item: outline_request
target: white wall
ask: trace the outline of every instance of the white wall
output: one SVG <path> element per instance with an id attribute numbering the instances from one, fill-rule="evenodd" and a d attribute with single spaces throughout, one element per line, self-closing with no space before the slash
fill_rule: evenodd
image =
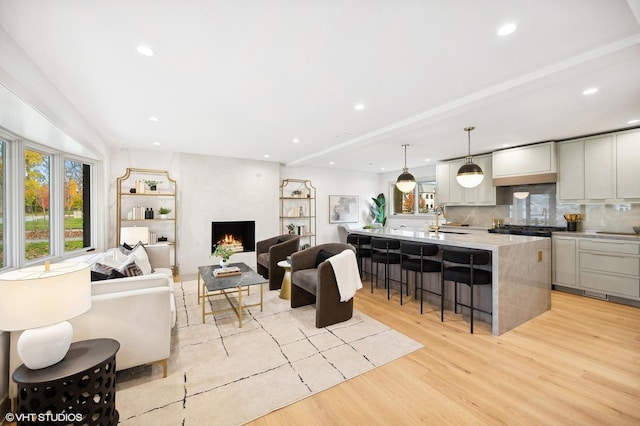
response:
<path id="1" fill-rule="evenodd" d="M 316 189 L 317 214 L 316 231 L 316 244 L 332 242 L 338 242 L 337 224 L 329 223 L 329 195 L 355 195 L 359 197 L 358 208 L 360 213 L 358 222 L 346 224 L 352 228 L 357 228 L 371 222 L 369 215 L 369 208 L 371 204 L 371 198 L 377 195 L 381 190 L 380 181 L 377 174 L 358 172 L 328 168 L 300 167 L 282 167 L 280 179 L 309 179 Z"/>
<path id="2" fill-rule="evenodd" d="M 116 179 L 124 174 L 127 168 L 139 168 L 168 170 L 171 177 L 176 180 L 178 189 L 177 200 L 178 209 L 176 213 L 178 238 L 177 253 L 180 274 L 183 279 L 189 279 L 196 275 L 198 266 L 210 264 L 215 260 L 209 257 L 211 244 L 211 221 L 254 220 L 256 224 L 256 241 L 278 233 L 278 207 L 279 165 L 275 163 L 234 159 L 221 157 L 142 150 L 116 148 L 111 151 L 110 189 L 109 189 L 110 205 L 109 209 L 111 236 L 110 246 L 115 245 L 116 213 Z M 235 254 L 234 259 L 255 266 L 255 253 Z"/>

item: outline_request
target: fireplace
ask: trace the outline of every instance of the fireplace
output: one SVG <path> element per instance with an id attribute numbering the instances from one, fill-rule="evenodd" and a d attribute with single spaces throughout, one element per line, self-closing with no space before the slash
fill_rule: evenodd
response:
<path id="1" fill-rule="evenodd" d="M 212 222 L 211 254 L 215 251 L 216 245 L 220 242 L 225 245 L 229 245 L 235 252 L 255 252 L 255 221 L 231 221 L 229 222 Z"/>

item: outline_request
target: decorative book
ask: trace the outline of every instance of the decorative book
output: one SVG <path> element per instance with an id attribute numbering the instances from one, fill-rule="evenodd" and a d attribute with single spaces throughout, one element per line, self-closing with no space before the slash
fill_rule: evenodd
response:
<path id="1" fill-rule="evenodd" d="M 241 270 L 237 267 L 233 266 L 231 267 L 226 267 L 218 268 L 213 270 L 213 275 L 216 277 L 225 277 L 237 275 L 241 275 Z"/>

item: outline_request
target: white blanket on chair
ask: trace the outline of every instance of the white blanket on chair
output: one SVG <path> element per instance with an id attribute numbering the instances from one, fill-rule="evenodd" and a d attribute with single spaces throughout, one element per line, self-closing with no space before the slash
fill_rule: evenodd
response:
<path id="1" fill-rule="evenodd" d="M 347 249 L 342 252 L 331 257 L 328 260 L 331 264 L 333 268 L 341 298 L 340 301 L 345 302 L 349 300 L 355 295 L 356 291 L 362 288 L 363 286 L 361 281 L 355 254 L 352 250 Z"/>

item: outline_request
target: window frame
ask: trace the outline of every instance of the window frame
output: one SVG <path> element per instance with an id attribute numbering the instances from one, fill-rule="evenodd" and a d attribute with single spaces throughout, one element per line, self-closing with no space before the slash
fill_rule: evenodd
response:
<path id="1" fill-rule="evenodd" d="M 3 234 L 4 264 L 0 267 L 0 271 L 8 270 L 76 256 L 80 253 L 93 250 L 97 247 L 100 238 L 98 225 L 105 222 L 99 220 L 97 213 L 99 198 L 99 175 L 101 168 L 101 161 L 68 153 L 18 137 L 0 127 L 0 139 L 5 143 L 3 153 L 4 192 L 3 197 L 3 219 L 4 225 Z M 30 260 L 26 260 L 26 234 L 24 200 L 24 183 L 25 151 L 27 149 L 44 153 L 50 156 L 50 176 L 49 189 L 50 251 L 49 255 Z M 64 163 L 65 159 L 81 162 L 90 166 L 90 245 L 81 249 L 65 252 L 64 223 L 64 185 L 65 167 Z"/>

